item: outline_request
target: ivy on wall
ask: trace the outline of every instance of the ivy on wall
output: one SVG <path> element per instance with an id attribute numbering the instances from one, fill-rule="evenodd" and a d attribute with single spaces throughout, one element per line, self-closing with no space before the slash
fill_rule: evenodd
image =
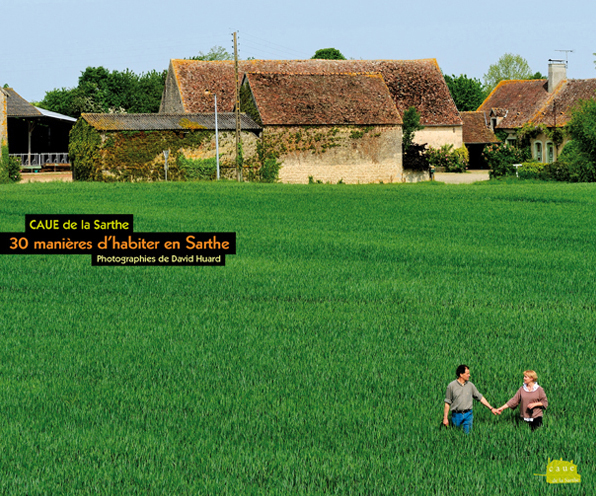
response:
<path id="1" fill-rule="evenodd" d="M 99 132 L 83 120 L 79 120 L 71 130 L 69 142 L 69 155 L 73 172 L 73 180 L 86 181 L 101 180 L 101 171 L 97 169 L 100 158 L 99 148 L 102 140 Z"/>
<path id="2" fill-rule="evenodd" d="M 79 120 L 70 133 L 69 153 L 72 163 L 74 180 L 91 181 L 155 181 L 164 179 L 163 150 L 171 150 L 168 161 L 168 180 L 185 180 L 186 175 L 178 160 L 182 149 L 196 149 L 212 138 L 213 132 L 205 130 L 173 131 L 123 131 L 111 132 L 103 139 L 98 131 L 83 120 Z"/>

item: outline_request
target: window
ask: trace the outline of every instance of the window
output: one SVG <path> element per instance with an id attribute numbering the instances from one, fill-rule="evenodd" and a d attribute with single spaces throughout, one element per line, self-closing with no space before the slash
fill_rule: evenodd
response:
<path id="1" fill-rule="evenodd" d="M 506 138 L 506 144 L 510 145 L 511 146 L 515 146 L 517 140 L 515 136 L 511 136 Z"/>
<path id="2" fill-rule="evenodd" d="M 553 163 L 555 160 L 555 151 L 554 144 L 551 142 L 547 142 L 546 145 L 546 161 L 549 163 Z"/>
<path id="3" fill-rule="evenodd" d="M 538 141 L 537 140 L 534 144 L 534 158 L 539 162 L 543 162 L 542 142 Z"/>

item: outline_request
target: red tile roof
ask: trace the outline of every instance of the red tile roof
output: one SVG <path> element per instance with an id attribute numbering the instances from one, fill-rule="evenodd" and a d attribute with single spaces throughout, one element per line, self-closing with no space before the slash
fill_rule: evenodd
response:
<path id="1" fill-rule="evenodd" d="M 380 74 L 287 74 L 247 73 L 244 80 L 249 83 L 263 125 L 344 125 L 348 124 L 361 125 L 397 125 L 403 123 L 391 95 Z"/>
<path id="2" fill-rule="evenodd" d="M 549 96 L 547 89 L 548 82 L 545 80 L 502 80 L 477 110 L 489 113 L 492 108 L 496 108 L 500 110 L 505 109 L 506 115 L 496 128 L 512 129 L 517 128 L 530 121 L 537 109 L 546 103 Z"/>
<path id="3" fill-rule="evenodd" d="M 306 74 L 328 74 L 381 73 L 400 115 L 412 105 L 421 113 L 421 123 L 427 126 L 438 125 L 463 125 L 438 65 L 434 59 L 408 61 L 390 60 L 367 61 L 363 60 L 298 60 L 282 61 L 252 60 L 239 62 L 239 77 L 241 81 L 245 72 L 252 73 Z M 183 109 L 187 112 L 210 112 L 212 104 L 212 97 L 205 94 L 205 90 L 217 93 L 218 103 L 223 111 L 232 111 L 234 104 L 234 64 L 230 61 L 206 61 L 172 60 L 170 66 L 181 94 Z"/>
<path id="4" fill-rule="evenodd" d="M 571 111 L 578 101 L 592 98 L 596 98 L 596 79 L 585 79 L 583 80 L 568 80 L 561 85 L 545 105 L 538 109 L 532 120 L 535 124 L 544 124 L 548 127 L 559 127 L 564 125 L 571 119 Z"/>
<path id="5" fill-rule="evenodd" d="M 497 129 L 512 129 L 520 127 L 526 123 L 545 124 L 549 127 L 562 126 L 568 122 L 571 116 L 571 109 L 580 99 L 596 98 L 596 79 L 587 79 L 583 80 L 567 80 L 560 83 L 552 93 L 548 93 L 548 82 L 544 80 L 521 80 L 501 81 L 477 111 L 484 111 L 488 113 L 493 110 L 495 115 L 505 115 L 504 119 L 497 125 Z"/>
<path id="6" fill-rule="evenodd" d="M 460 112 L 463 122 L 463 140 L 465 144 L 499 143 L 499 139 L 494 134 L 487 125 L 487 117 L 484 112 Z"/>

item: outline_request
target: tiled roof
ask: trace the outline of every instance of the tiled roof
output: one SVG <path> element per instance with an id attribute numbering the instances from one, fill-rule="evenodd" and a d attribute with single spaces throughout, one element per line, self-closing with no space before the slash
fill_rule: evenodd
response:
<path id="1" fill-rule="evenodd" d="M 214 113 L 198 114 L 99 114 L 85 113 L 81 116 L 88 124 L 101 131 L 141 131 L 164 130 L 191 130 L 202 129 L 215 130 L 215 118 Z M 235 114 L 227 112 L 218 114 L 218 130 L 236 130 Z M 241 127 L 243 131 L 260 131 L 261 127 L 246 115 L 241 113 Z"/>
<path id="2" fill-rule="evenodd" d="M 487 125 L 487 118 L 484 112 L 461 112 L 461 116 L 463 121 L 463 140 L 465 144 L 499 143 L 499 139 L 494 134 Z"/>
<path id="3" fill-rule="evenodd" d="M 507 110 L 506 115 L 496 128 L 508 129 L 517 128 L 530 121 L 537 109 L 544 105 L 549 97 L 547 88 L 548 82 L 545 80 L 506 80 L 500 82 L 493 91 L 477 110 L 489 112 L 493 108 Z"/>
<path id="4" fill-rule="evenodd" d="M 239 78 L 241 82 L 245 72 L 253 73 L 306 74 L 328 74 L 381 73 L 401 116 L 412 105 L 421 113 L 421 123 L 426 126 L 439 125 L 463 125 L 438 65 L 434 59 L 405 61 L 395 60 L 298 60 L 282 61 L 252 60 L 239 62 Z M 232 110 L 234 105 L 234 64 L 230 61 L 206 61 L 172 60 L 170 66 L 171 71 L 180 90 L 183 108 L 187 112 L 205 112 L 210 110 L 213 98 L 209 95 L 205 95 L 205 89 L 217 94 L 219 104 L 223 110 Z"/>
<path id="5" fill-rule="evenodd" d="M 5 91 L 8 96 L 7 100 L 7 117 L 42 117 L 42 114 L 32 105 L 23 98 L 12 88 L 5 88 Z"/>
<path id="6" fill-rule="evenodd" d="M 287 74 L 247 73 L 244 80 L 249 82 L 263 125 L 344 125 L 348 124 L 361 125 L 397 125 L 403 123 L 391 95 L 380 74 Z"/>
<path id="7" fill-rule="evenodd" d="M 477 110 L 489 112 L 493 110 L 493 115 L 505 117 L 498 125 L 497 129 L 512 129 L 520 127 L 526 123 L 544 124 L 550 127 L 565 125 L 570 120 L 572 107 L 581 99 L 596 98 L 596 79 L 587 79 L 583 80 L 566 80 L 559 84 L 553 93 L 548 93 L 547 80 L 522 80 L 502 81 Z"/>
<path id="8" fill-rule="evenodd" d="M 596 79 L 590 79 L 578 80 L 572 79 L 565 82 L 555 91 L 553 95 L 546 104 L 539 108 L 533 117 L 532 122 L 536 124 L 544 124 L 548 127 L 563 126 L 570 120 L 572 108 L 576 105 L 578 101 L 592 98 L 596 98 Z"/>

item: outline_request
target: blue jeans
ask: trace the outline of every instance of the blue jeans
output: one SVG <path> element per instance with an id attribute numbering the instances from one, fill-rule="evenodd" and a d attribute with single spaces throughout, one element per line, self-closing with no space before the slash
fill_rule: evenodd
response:
<path id="1" fill-rule="evenodd" d="M 452 413 L 452 422 L 455 427 L 463 427 L 464 432 L 468 435 L 472 427 L 473 421 L 473 414 L 472 410 L 465 413 Z"/>

